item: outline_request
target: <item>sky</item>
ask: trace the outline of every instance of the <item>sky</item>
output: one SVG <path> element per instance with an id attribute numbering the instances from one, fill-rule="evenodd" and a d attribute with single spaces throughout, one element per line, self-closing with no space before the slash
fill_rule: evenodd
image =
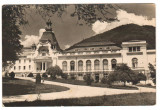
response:
<path id="1" fill-rule="evenodd" d="M 155 5 L 153 4 L 116 4 L 120 7 L 118 10 L 112 11 L 112 17 L 118 19 L 118 21 L 108 22 L 101 22 L 97 20 L 97 21 L 90 26 L 85 24 L 82 26 L 77 24 L 77 22 L 79 22 L 76 17 L 71 17 L 70 15 L 74 10 L 74 5 L 70 5 L 60 19 L 57 15 L 55 15 L 50 18 L 52 22 L 52 28 L 58 42 L 61 48 L 63 49 L 67 48 L 76 43 L 82 40 L 103 32 L 107 31 L 119 26 L 132 23 L 140 25 L 140 26 L 145 25 L 150 25 L 155 27 L 156 26 L 155 11 Z M 29 23 L 29 24 L 21 26 L 20 29 L 22 32 L 21 39 L 21 43 L 26 47 L 30 46 L 34 43 L 37 44 L 43 33 L 45 31 L 46 21 L 49 18 L 44 19 L 38 14 L 36 13 L 34 9 L 30 9 L 25 16 Z"/>

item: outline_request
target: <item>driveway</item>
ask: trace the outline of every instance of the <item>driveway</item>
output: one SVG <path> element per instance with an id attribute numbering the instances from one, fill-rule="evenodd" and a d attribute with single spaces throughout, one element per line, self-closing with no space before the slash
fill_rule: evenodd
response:
<path id="1" fill-rule="evenodd" d="M 72 98 L 89 97 L 99 96 L 106 95 L 112 95 L 123 94 L 132 93 L 149 92 L 156 92 L 156 89 L 153 88 L 139 87 L 138 86 L 139 90 L 131 90 L 117 89 L 107 88 L 93 87 L 87 86 L 75 85 L 62 83 L 50 81 L 45 81 L 44 84 L 50 84 L 62 86 L 70 88 L 70 90 L 66 91 L 59 92 L 45 93 L 41 93 L 40 95 L 36 94 L 30 94 L 14 96 L 7 96 L 3 97 L 3 103 L 13 102 L 24 101 L 33 101 L 37 99 L 38 97 L 41 100 L 53 100 L 57 99 Z M 19 79 L 21 79 L 34 81 L 36 80 L 28 77 L 19 77 Z"/>

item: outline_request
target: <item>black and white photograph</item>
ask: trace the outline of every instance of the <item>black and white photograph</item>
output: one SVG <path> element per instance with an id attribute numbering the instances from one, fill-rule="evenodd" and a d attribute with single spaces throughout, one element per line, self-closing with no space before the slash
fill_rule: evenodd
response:
<path id="1" fill-rule="evenodd" d="M 80 3 L 82 4 L 4 4 L 1 6 L 2 10 L 2 78 L 2 102 L 3 107 L 35 107 L 88 106 L 155 106 L 157 102 L 156 99 L 156 10 L 156 4 L 152 3 L 120 3 L 86 4 Z"/>

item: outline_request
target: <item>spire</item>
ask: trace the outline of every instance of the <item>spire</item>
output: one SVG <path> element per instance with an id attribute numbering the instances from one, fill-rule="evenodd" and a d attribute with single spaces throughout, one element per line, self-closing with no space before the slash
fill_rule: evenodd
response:
<path id="1" fill-rule="evenodd" d="M 46 26 L 46 31 L 52 31 L 52 27 L 51 29 L 52 23 L 50 19 L 48 19 L 47 23 L 46 21 L 47 28 Z"/>

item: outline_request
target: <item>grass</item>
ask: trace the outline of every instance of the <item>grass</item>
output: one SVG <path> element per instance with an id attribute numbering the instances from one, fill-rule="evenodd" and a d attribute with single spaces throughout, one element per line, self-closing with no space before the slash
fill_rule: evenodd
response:
<path id="1" fill-rule="evenodd" d="M 10 80 L 10 78 L 3 78 L 2 80 L 3 82 L 2 89 L 3 87 L 2 91 L 3 89 L 3 96 L 9 96 L 18 95 L 33 94 L 44 93 L 57 92 L 69 90 L 69 88 L 55 85 L 43 84 L 34 84 L 36 83 L 28 80 L 24 80 L 18 79 Z"/>
<path id="2" fill-rule="evenodd" d="M 126 94 L 116 95 L 106 96 L 88 97 L 81 98 L 63 99 L 51 100 L 43 101 L 39 100 L 31 102 L 23 101 L 25 102 L 18 102 L 8 103 L 4 103 L 4 106 L 8 107 L 19 106 L 127 106 L 150 105 L 155 105 L 156 103 L 156 93 L 136 93 L 132 94 Z"/>
<path id="3" fill-rule="evenodd" d="M 118 89 L 133 90 L 138 90 L 138 88 L 136 87 L 127 86 L 119 85 L 114 85 L 110 86 L 107 84 L 103 84 L 99 82 L 97 83 L 94 82 L 89 86 L 96 87 L 111 88 Z M 47 80 L 57 82 L 65 83 L 69 84 L 78 85 L 83 85 L 88 86 L 85 81 L 79 80 L 65 79 L 60 79 L 58 78 L 53 80 L 49 78 L 45 79 Z"/>

